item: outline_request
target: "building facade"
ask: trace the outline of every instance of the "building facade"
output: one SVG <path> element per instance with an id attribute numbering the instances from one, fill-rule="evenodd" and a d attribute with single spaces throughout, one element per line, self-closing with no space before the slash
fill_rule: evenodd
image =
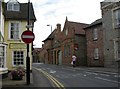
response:
<path id="1" fill-rule="evenodd" d="M 6 59 L 6 46 L 7 46 L 4 40 L 4 18 L 2 5 L 4 1 L 5 0 L 0 0 L 0 74 L 8 73 L 7 72 Z"/>
<path id="2" fill-rule="evenodd" d="M 88 24 L 75 22 L 71 21 L 68 21 L 67 17 L 63 28 L 62 35 L 61 49 L 62 51 L 62 60 L 63 62 L 61 63 L 65 64 L 69 64 L 69 66 L 72 60 L 72 56 L 74 53 L 77 57 L 76 64 L 78 66 L 86 66 L 87 62 L 86 53 L 86 44 L 85 31 L 82 29 L 88 25 Z"/>
<path id="3" fill-rule="evenodd" d="M 120 26 L 120 19 L 119 21 L 120 15 L 120 2 L 103 2 L 105 1 L 101 2 L 102 17 L 103 27 L 104 31 L 103 29 L 104 35 L 103 33 L 104 43 L 104 65 L 107 67 L 116 67 L 117 63 L 116 61 L 120 59 L 120 37 L 119 39 L 120 35 L 120 30 L 119 32 Z"/>
<path id="4" fill-rule="evenodd" d="M 9 0 L 6 4 L 5 2 L 3 6 L 4 10 L 4 14 L 5 18 L 4 25 L 5 23 L 4 28 L 4 38 L 5 36 L 4 40 L 7 44 L 8 45 L 7 47 L 7 51 L 6 56 L 7 56 L 6 60 L 7 59 L 6 63 L 9 70 L 12 70 L 18 66 L 21 66 L 26 68 L 26 61 L 27 49 L 26 51 L 27 47 L 26 44 L 22 41 L 21 36 L 22 33 L 26 30 L 27 30 L 26 26 L 27 26 L 28 15 L 27 11 L 28 13 L 28 3 L 20 3 L 16 0 Z M 30 25 L 34 26 L 34 23 L 36 19 L 35 17 L 32 3 L 29 4 L 30 9 L 29 7 L 30 13 Z M 32 62 L 32 44 L 30 44 L 29 46 L 29 50 L 30 60 L 31 58 L 30 62 L 30 66 Z M 33 28 L 29 29 L 32 31 L 33 31 Z"/>
<path id="5" fill-rule="evenodd" d="M 102 23 L 102 19 L 99 19 L 95 21 L 85 28 L 84 28 L 86 32 L 87 47 L 87 65 L 90 66 L 98 66 L 96 67 L 101 66 L 103 67 L 104 65 L 104 55 L 103 46 L 104 48 L 103 44 L 104 46 L 103 41 L 103 30 Z"/>
<path id="6" fill-rule="evenodd" d="M 48 38 L 43 41 L 44 43 L 44 48 L 43 46 L 44 51 L 46 48 L 46 56 L 49 58 L 45 58 L 45 63 L 47 63 L 59 65 L 70 65 L 70 64 L 72 60 L 72 55 L 75 54 L 76 54 L 77 58 L 77 63 L 76 61 L 77 66 L 85 66 L 87 64 L 86 51 L 86 46 L 85 31 L 82 29 L 87 26 L 87 24 L 74 22 L 66 20 L 68 19 L 66 18 L 63 30 L 61 32 L 61 25 L 59 24 L 57 24 L 56 28 L 48 37 Z"/>

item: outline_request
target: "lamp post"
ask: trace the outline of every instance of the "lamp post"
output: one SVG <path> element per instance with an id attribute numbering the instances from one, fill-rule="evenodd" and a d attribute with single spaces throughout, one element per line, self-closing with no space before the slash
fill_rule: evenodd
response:
<path id="1" fill-rule="evenodd" d="M 51 53 L 52 65 L 53 63 L 53 49 L 52 38 L 51 39 Z M 51 36 L 52 34 L 52 25 L 48 24 L 49 25 L 46 25 L 51 27 Z"/>
<path id="2" fill-rule="evenodd" d="M 46 25 L 51 27 L 51 34 L 52 32 L 52 25 L 48 24 L 49 25 Z"/>

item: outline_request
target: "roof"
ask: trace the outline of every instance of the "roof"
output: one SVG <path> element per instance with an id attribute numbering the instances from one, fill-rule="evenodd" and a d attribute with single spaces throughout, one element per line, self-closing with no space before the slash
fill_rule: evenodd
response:
<path id="1" fill-rule="evenodd" d="M 54 33 L 55 29 L 46 39 L 41 42 L 44 42 L 48 40 L 53 40 L 55 35 L 55 31 Z"/>
<path id="2" fill-rule="evenodd" d="M 102 18 L 100 19 L 98 19 L 83 29 L 86 29 L 99 24 L 102 24 Z"/>
<path id="3" fill-rule="evenodd" d="M 70 26 L 72 26 L 73 29 L 74 27 L 75 33 L 76 34 L 85 34 L 85 32 L 83 28 L 84 28 L 89 25 L 85 23 L 74 22 L 70 21 L 68 21 Z"/>
<path id="4" fill-rule="evenodd" d="M 28 3 L 20 3 L 20 11 L 19 12 L 17 11 L 7 11 L 7 3 L 3 3 L 4 13 L 5 19 L 8 20 L 27 20 L 28 16 Z M 30 20 L 32 20 L 36 21 L 36 17 L 35 16 L 33 6 L 31 2 L 30 4 Z"/>

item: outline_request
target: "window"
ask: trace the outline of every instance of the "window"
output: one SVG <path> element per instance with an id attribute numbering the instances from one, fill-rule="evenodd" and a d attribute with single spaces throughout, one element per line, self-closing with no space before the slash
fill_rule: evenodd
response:
<path id="1" fill-rule="evenodd" d="M 19 39 L 19 24 L 21 23 L 15 22 L 11 22 L 10 25 L 10 39 L 15 39 L 13 40 L 18 39 Z"/>
<path id="2" fill-rule="evenodd" d="M 114 11 L 114 23 L 115 27 L 118 27 L 120 24 L 120 9 L 118 9 Z"/>
<path id="3" fill-rule="evenodd" d="M 70 56 L 71 52 L 70 49 L 70 45 L 65 45 L 64 48 L 64 53 L 65 57 Z"/>
<path id="4" fill-rule="evenodd" d="M 22 51 L 13 51 L 13 65 L 23 65 L 24 63 L 24 52 Z"/>
<path id="5" fill-rule="evenodd" d="M 17 2 L 8 2 L 7 5 L 7 10 L 10 11 L 19 11 L 20 9 L 19 10 L 20 6 L 19 8 L 19 3 Z"/>
<path id="6" fill-rule="evenodd" d="M 118 41 L 118 57 L 120 60 L 120 41 Z"/>
<path id="7" fill-rule="evenodd" d="M 98 29 L 94 29 L 93 32 L 93 40 L 97 40 L 98 38 Z"/>
<path id="8" fill-rule="evenodd" d="M 94 59 L 99 59 L 99 50 L 100 49 L 96 48 L 94 50 Z"/>
<path id="9" fill-rule="evenodd" d="M 4 51 L 4 46 L 0 46 L 0 68 L 4 68 L 5 66 L 5 62 L 4 64 L 5 60 L 5 56 Z"/>
<path id="10" fill-rule="evenodd" d="M 66 44 L 64 47 L 64 55 L 66 58 L 67 55 Z"/>
<path id="11" fill-rule="evenodd" d="M 68 29 L 65 30 L 65 34 L 67 37 L 68 33 Z"/>

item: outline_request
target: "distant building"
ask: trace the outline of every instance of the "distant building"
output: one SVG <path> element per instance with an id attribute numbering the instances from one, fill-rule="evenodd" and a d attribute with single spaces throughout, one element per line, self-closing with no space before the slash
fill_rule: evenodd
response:
<path id="1" fill-rule="evenodd" d="M 85 32 L 83 28 L 85 28 L 88 24 L 76 22 L 70 21 L 68 21 L 67 17 L 63 28 L 62 35 L 61 47 L 62 55 L 62 63 L 65 64 L 69 64 L 69 66 L 72 60 L 72 56 L 74 53 L 77 57 L 76 64 L 78 66 L 85 66 L 87 65 L 87 61 L 86 52 L 87 54 L 86 49 L 86 43 Z"/>
<path id="2" fill-rule="evenodd" d="M 101 2 L 102 15 L 103 29 L 104 29 L 103 31 L 104 35 L 103 33 L 104 47 L 104 63 L 105 67 L 115 67 L 117 66 L 117 62 L 115 61 L 120 60 L 120 29 L 119 31 L 120 27 L 120 19 L 119 21 L 120 17 L 120 2 L 103 2 L 105 1 Z"/>
<path id="3" fill-rule="evenodd" d="M 103 39 L 103 32 L 102 19 L 99 19 L 95 21 L 85 28 L 84 28 L 86 32 L 87 47 L 87 65 L 90 66 L 104 66 L 104 55 L 103 46 L 104 48 Z"/>
<path id="4" fill-rule="evenodd" d="M 37 63 L 42 61 L 40 59 L 39 57 L 39 54 L 41 50 L 41 48 L 34 48 L 33 53 L 33 62 Z"/>
<path id="5" fill-rule="evenodd" d="M 27 52 L 26 48 L 27 50 L 26 44 L 22 41 L 21 36 L 22 32 L 23 32 L 28 29 L 26 27 L 27 23 L 28 13 L 27 14 L 28 10 L 28 3 L 20 3 L 16 0 L 10 0 L 6 3 L 4 3 L 3 7 L 4 11 L 4 15 L 5 19 L 4 24 L 5 25 L 4 28 L 4 40 L 7 44 L 8 45 L 7 47 L 6 60 L 7 58 L 6 63 L 6 65 L 9 70 L 12 70 L 18 66 L 21 66 L 26 68 L 26 58 Z M 32 3 L 30 3 L 30 23 L 33 27 L 34 25 L 35 20 L 36 22 L 36 17 L 35 17 Z M 29 49 L 30 61 L 30 65 L 32 62 L 32 44 L 30 44 Z M 32 27 L 30 30 L 33 31 Z"/>
<path id="6" fill-rule="evenodd" d="M 69 21 L 68 22 L 67 17 L 66 19 L 63 30 L 61 32 L 61 25 L 59 24 L 55 25 L 57 26 L 55 30 L 43 41 L 44 43 L 43 47 L 42 48 L 44 51 L 45 59 L 45 63 L 47 63 L 59 65 L 65 64 L 66 65 L 70 65 L 70 64 L 72 60 L 71 58 L 73 54 L 76 54 L 77 58 L 77 65 L 80 66 L 80 65 L 82 66 L 86 65 L 87 61 L 86 54 L 86 46 L 85 31 L 82 29 L 88 25 L 89 24 L 80 23 Z"/>

